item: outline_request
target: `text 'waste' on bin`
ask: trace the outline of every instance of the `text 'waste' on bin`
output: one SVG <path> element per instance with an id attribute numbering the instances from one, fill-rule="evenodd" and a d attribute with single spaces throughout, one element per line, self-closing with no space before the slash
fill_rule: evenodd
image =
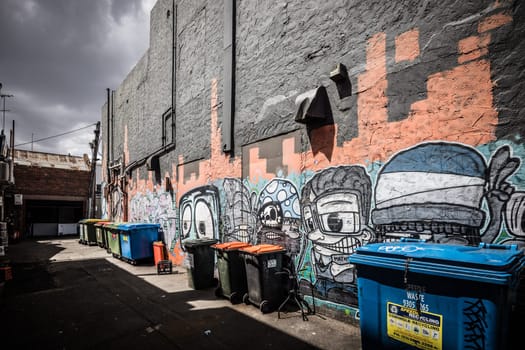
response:
<path id="1" fill-rule="evenodd" d="M 216 250 L 217 262 L 217 266 L 219 277 L 219 285 L 214 293 L 219 297 L 222 296 L 228 298 L 232 304 L 237 304 L 241 302 L 243 297 L 247 292 L 246 272 L 244 262 L 239 253 L 239 249 L 251 246 L 249 243 L 239 242 L 224 242 L 210 246 Z"/>
<path id="2" fill-rule="evenodd" d="M 190 288 L 197 289 L 204 289 L 213 287 L 216 283 L 214 278 L 215 260 L 215 255 L 211 245 L 217 243 L 217 239 L 201 238 L 199 239 L 187 239 L 182 242 L 182 246 L 186 251 L 186 255 L 184 265 L 186 266 L 188 273 L 188 284 Z"/>
<path id="3" fill-rule="evenodd" d="M 514 302 L 520 273 L 525 262 L 523 252 L 515 246 L 492 245 L 468 246 L 409 242 L 371 243 L 359 248 L 348 260 L 356 266 L 357 275 L 361 336 L 363 349 L 469 349 L 508 349 L 508 324 L 510 311 Z"/>
<path id="4" fill-rule="evenodd" d="M 286 251 L 284 248 L 278 245 L 266 244 L 261 244 L 239 249 L 244 262 L 246 271 L 248 291 L 243 298 L 243 301 L 248 304 L 254 304 L 259 307 L 262 313 L 267 313 L 276 309 L 285 299 L 287 295 L 287 280 L 284 274 L 281 273 L 285 259 L 284 258 Z"/>

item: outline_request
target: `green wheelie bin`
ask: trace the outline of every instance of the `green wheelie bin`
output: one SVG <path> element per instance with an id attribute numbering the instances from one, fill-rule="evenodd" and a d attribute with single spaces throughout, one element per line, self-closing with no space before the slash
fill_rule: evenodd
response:
<path id="1" fill-rule="evenodd" d="M 110 253 L 116 258 L 121 258 L 121 250 L 119 232 L 119 227 L 120 223 L 113 222 L 103 225 L 106 231 L 108 250 L 109 254 Z"/>
<path id="2" fill-rule="evenodd" d="M 91 219 L 86 219 L 84 222 L 84 244 L 91 245 L 95 245 L 97 244 L 97 240 L 95 227 L 94 225 L 99 222 L 103 221 L 105 221 L 101 219 L 89 218 Z"/>
<path id="3" fill-rule="evenodd" d="M 104 229 L 104 225 L 111 222 L 107 221 L 101 221 L 94 224 L 96 235 L 96 240 L 99 247 L 103 248 L 107 248 L 107 236 Z"/>
<path id="4" fill-rule="evenodd" d="M 219 277 L 219 284 L 215 292 L 216 296 L 219 297 L 223 296 L 229 299 L 232 304 L 237 304 L 241 302 L 243 297 L 247 292 L 246 270 L 245 267 L 244 262 L 239 253 L 239 249 L 251 246 L 249 243 L 239 242 L 227 242 L 211 245 L 216 251 L 217 263 L 216 261 Z"/>

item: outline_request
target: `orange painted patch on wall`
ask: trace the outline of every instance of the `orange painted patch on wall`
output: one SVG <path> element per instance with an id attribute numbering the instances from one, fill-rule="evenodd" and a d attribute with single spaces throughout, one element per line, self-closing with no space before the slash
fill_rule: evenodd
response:
<path id="1" fill-rule="evenodd" d="M 262 179 L 270 179 L 276 176 L 274 174 L 266 172 L 267 166 L 267 160 L 259 157 L 259 148 L 255 147 L 249 150 L 249 160 L 250 168 L 249 179 L 254 182 L 256 182 Z"/>
<path id="2" fill-rule="evenodd" d="M 397 36 L 395 40 L 395 62 L 397 63 L 403 61 L 414 61 L 418 57 L 420 53 L 419 44 L 419 29 L 413 29 Z"/>
<path id="3" fill-rule="evenodd" d="M 458 44 L 458 52 L 461 54 L 458 58 L 458 63 L 462 64 L 463 63 L 474 60 L 486 55 L 488 52 L 488 46 L 490 42 L 491 37 L 489 33 L 486 33 L 479 36 L 473 36 L 460 40 Z"/>
<path id="4" fill-rule="evenodd" d="M 492 85 L 489 61 L 483 59 L 472 61 L 449 70 L 429 75 L 427 83 L 427 99 L 413 103 L 407 119 L 393 122 L 388 121 L 386 89 L 387 85 L 385 47 L 385 37 L 382 33 L 370 39 L 367 54 L 367 71 L 358 77 L 358 137 L 344 143 L 344 157 L 337 157 L 331 163 L 353 163 L 367 161 L 385 160 L 392 154 L 419 142 L 438 139 L 469 144 L 474 146 L 495 140 L 495 127 L 497 123 L 497 112 L 493 106 Z"/>
<path id="5" fill-rule="evenodd" d="M 295 149 L 295 137 L 301 137 L 297 135 L 293 137 L 283 139 L 282 144 L 283 164 L 286 164 L 288 167 L 288 172 L 291 173 L 295 172 L 296 173 L 300 173 L 302 170 L 302 165 L 301 150 Z"/>
<path id="6" fill-rule="evenodd" d="M 479 33 L 483 33 L 487 31 L 492 30 L 499 27 L 509 23 L 513 20 L 512 16 L 503 12 L 502 12 L 486 18 L 479 23 L 478 26 L 478 31 Z"/>

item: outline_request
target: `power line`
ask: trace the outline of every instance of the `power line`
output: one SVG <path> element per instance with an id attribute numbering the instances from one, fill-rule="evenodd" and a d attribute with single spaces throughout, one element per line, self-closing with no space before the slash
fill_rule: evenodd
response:
<path id="1" fill-rule="evenodd" d="M 86 126 L 73 130 L 59 134 L 32 141 L 20 144 L 15 145 L 15 147 L 23 146 L 37 142 L 45 141 L 53 138 L 60 137 L 66 135 L 85 129 L 96 125 L 98 123 L 93 123 Z"/>

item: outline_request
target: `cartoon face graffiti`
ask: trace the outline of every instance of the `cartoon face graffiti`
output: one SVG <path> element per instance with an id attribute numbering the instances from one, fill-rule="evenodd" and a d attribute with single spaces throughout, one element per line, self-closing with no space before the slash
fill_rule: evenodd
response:
<path id="1" fill-rule="evenodd" d="M 508 201 L 519 196 L 511 196 L 515 189 L 506 180 L 519 166 L 520 160 L 510 156 L 510 149 L 507 145 L 499 148 L 493 155 L 488 166 L 480 153 L 472 147 L 459 144 L 443 142 L 434 142 L 417 145 L 397 154 L 386 163 L 378 174 L 375 207 L 372 213 L 372 218 L 376 231 L 381 234 L 383 241 L 396 240 L 402 237 L 410 237 L 436 241 L 442 243 L 452 243 L 477 245 L 481 240 L 492 243 L 501 232 L 505 206 Z M 485 199 L 490 214 L 488 224 L 486 222 L 486 214 L 481 207 Z M 481 228 L 486 225 L 485 231 L 481 235 Z M 511 200 L 510 205 L 517 203 Z"/>
<path id="2" fill-rule="evenodd" d="M 181 197 L 179 205 L 180 211 L 180 239 L 193 238 L 206 238 L 219 239 L 218 209 L 218 192 L 216 187 L 212 186 L 205 186 L 191 190 Z"/>
<path id="3" fill-rule="evenodd" d="M 257 238 L 259 243 L 277 244 L 285 247 L 290 255 L 298 254 L 300 250 L 300 235 L 299 231 L 300 221 L 300 206 L 297 189 L 290 181 L 281 179 L 273 179 L 264 188 L 259 195 L 257 219 Z"/>
<path id="4" fill-rule="evenodd" d="M 301 204 L 303 224 L 308 238 L 312 244 L 311 256 L 316 278 L 329 280 L 334 282 L 349 283 L 354 283 L 354 268 L 348 261 L 349 255 L 353 253 L 356 248 L 373 240 L 374 235 L 367 225 L 370 210 L 371 190 L 371 181 L 364 168 L 357 166 L 344 166 L 335 168 L 329 168 L 318 173 L 304 186 L 302 193 Z"/>
<path id="5" fill-rule="evenodd" d="M 426 239 L 433 239 L 444 242 L 479 243 L 479 232 L 484 220 L 484 212 L 480 209 L 485 183 L 486 166 L 483 157 L 474 149 L 456 144 L 439 142 L 422 144 L 399 153 L 383 166 L 378 175 L 376 190 L 376 206 L 372 213 L 372 221 L 385 240 L 391 240 L 407 237 Z"/>

